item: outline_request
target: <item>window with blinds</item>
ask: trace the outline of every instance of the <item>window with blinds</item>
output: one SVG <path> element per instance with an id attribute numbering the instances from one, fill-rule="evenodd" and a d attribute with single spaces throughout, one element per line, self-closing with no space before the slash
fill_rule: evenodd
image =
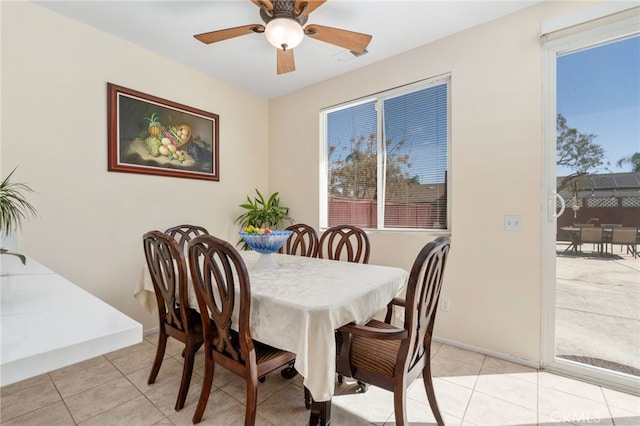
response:
<path id="1" fill-rule="evenodd" d="M 370 229 L 400 229 L 447 230 L 449 224 L 447 177 L 449 161 L 449 77 L 447 76 L 388 91 L 372 97 L 323 111 L 325 160 L 326 189 L 321 206 L 325 211 L 322 226 L 348 224 Z"/>

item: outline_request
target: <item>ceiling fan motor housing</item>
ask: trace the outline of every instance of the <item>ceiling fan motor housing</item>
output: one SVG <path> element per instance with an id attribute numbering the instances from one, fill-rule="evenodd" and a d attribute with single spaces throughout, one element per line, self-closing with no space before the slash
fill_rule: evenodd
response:
<path id="1" fill-rule="evenodd" d="M 271 2 L 273 5 L 272 11 L 267 9 L 264 3 L 261 2 L 260 15 L 263 21 L 267 24 L 272 20 L 278 18 L 288 18 L 296 21 L 302 26 L 308 21 L 308 15 L 304 14 L 300 14 L 294 9 L 295 1 L 293 0 L 288 1 L 284 0 L 280 1 L 276 0 Z"/>

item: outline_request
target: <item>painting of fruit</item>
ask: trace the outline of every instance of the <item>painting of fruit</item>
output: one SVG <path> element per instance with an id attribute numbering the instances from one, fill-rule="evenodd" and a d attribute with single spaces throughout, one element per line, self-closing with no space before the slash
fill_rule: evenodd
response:
<path id="1" fill-rule="evenodd" d="M 127 171 L 136 173 L 155 174 L 202 179 L 218 180 L 218 135 L 219 117 L 215 114 L 199 110 L 109 83 L 109 171 Z"/>

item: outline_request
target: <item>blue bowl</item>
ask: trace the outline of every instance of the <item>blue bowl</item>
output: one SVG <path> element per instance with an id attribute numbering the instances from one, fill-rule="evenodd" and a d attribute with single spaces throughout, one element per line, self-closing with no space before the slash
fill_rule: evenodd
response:
<path id="1" fill-rule="evenodd" d="M 284 245 L 286 241 L 293 233 L 293 231 L 287 230 L 273 230 L 271 233 L 263 234 L 240 232 L 238 233 L 252 250 L 262 254 L 269 254 L 277 251 Z"/>

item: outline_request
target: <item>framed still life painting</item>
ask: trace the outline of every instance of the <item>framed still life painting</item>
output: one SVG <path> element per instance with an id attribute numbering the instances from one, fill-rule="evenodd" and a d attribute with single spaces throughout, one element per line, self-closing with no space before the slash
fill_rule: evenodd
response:
<path id="1" fill-rule="evenodd" d="M 218 115 L 180 104 L 113 84 L 108 82 L 108 171 L 137 173 L 219 181 L 219 168 L 218 151 L 219 119 Z"/>

